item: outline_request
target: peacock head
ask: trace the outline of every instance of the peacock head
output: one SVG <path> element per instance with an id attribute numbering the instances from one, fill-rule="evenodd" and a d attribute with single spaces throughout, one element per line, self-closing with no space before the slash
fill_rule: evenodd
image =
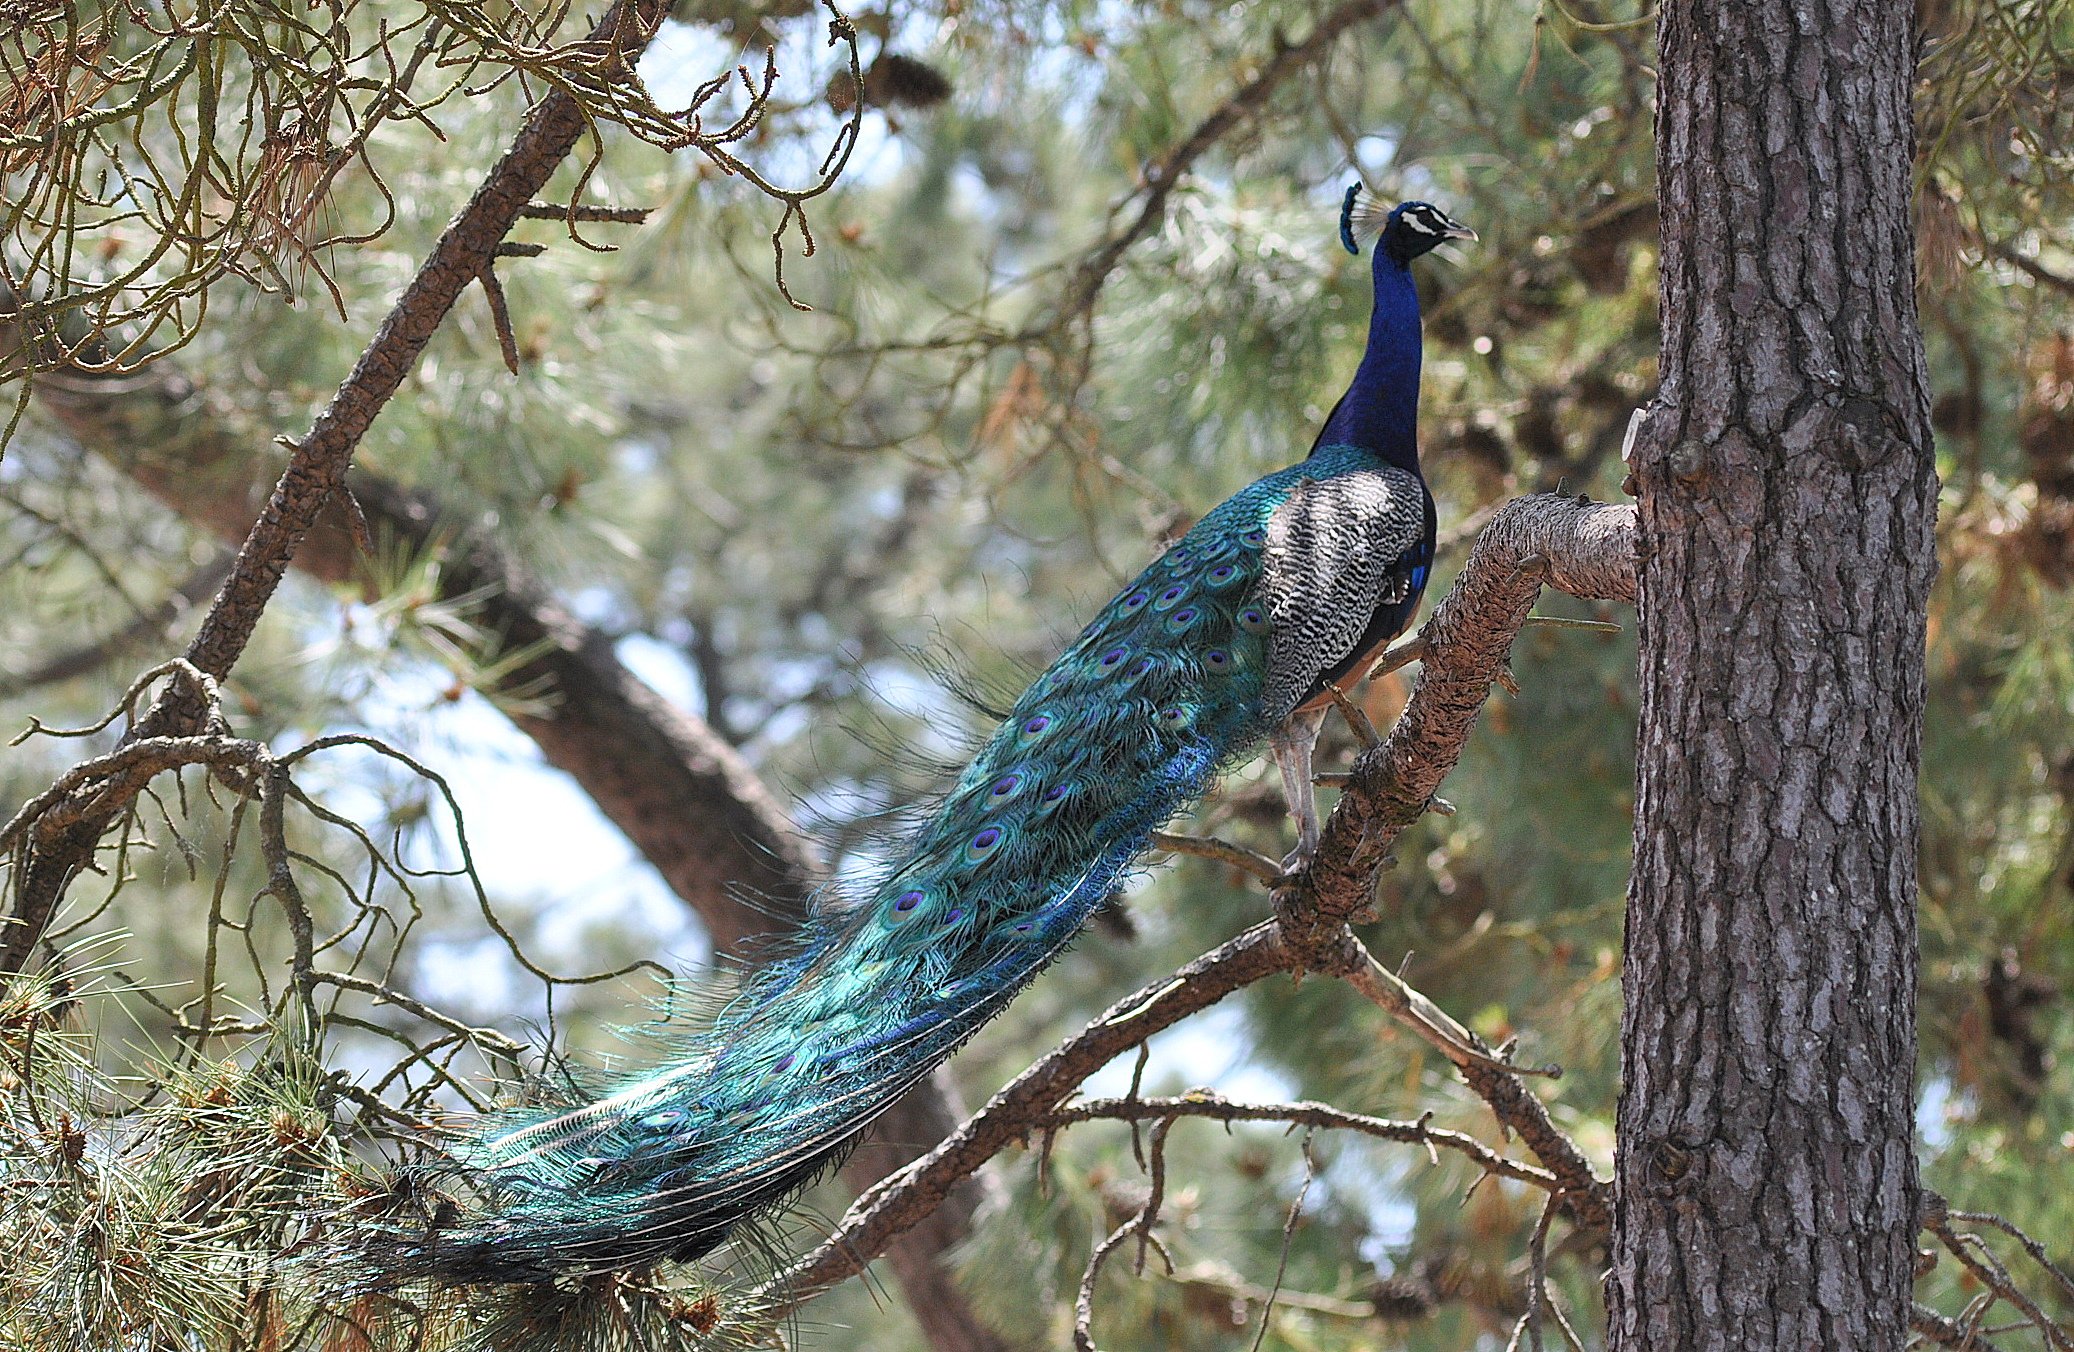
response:
<path id="1" fill-rule="evenodd" d="M 1383 213 L 1375 199 L 1356 184 L 1347 189 L 1341 213 L 1340 239 L 1349 252 L 1358 256 L 1357 232 L 1366 233 L 1380 221 L 1376 249 L 1378 267 L 1386 259 L 1401 267 L 1449 239 L 1477 240 L 1476 232 L 1454 220 L 1437 207 L 1422 201 L 1405 201 Z"/>

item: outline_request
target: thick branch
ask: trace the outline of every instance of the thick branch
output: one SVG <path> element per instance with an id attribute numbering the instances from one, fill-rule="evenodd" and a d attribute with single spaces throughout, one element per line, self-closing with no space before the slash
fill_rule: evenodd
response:
<path id="1" fill-rule="evenodd" d="M 1506 676 L 1511 645 L 1545 583 L 1585 599 L 1630 600 L 1634 590 L 1633 508 L 1538 494 L 1508 503 L 1491 518 L 1452 587 L 1418 636 L 1425 647 L 1419 678 L 1405 712 L 1386 739 L 1358 757 L 1313 859 L 1290 892 L 1278 894 L 1278 909 L 1311 965 L 1361 984 L 1378 980 L 1373 960 L 1345 929 L 1347 921 L 1369 912 L 1377 879 L 1399 834 L 1422 815 L 1460 756 L 1492 684 Z M 1471 1086 L 1562 1182 L 1565 1208 L 1586 1228 L 1603 1229 L 1610 1223 L 1609 1199 L 1586 1159 L 1517 1076 L 1493 1064 L 1471 1038 L 1456 1050 L 1443 1049 Z M 1412 1020 L 1416 1031 L 1435 1022 L 1428 1017 Z"/>
<path id="2" fill-rule="evenodd" d="M 1426 647 L 1415 694 L 1386 740 L 1358 758 L 1303 881 L 1315 894 L 1318 913 L 1326 920 L 1343 921 L 1368 909 L 1377 869 L 1400 833 L 1421 816 L 1458 759 L 1491 687 L 1507 670 L 1511 644 L 1545 583 L 1580 598 L 1627 601 L 1634 597 L 1633 508 L 1538 494 L 1508 503 L 1493 516 L 1452 587 L 1419 634 Z"/>

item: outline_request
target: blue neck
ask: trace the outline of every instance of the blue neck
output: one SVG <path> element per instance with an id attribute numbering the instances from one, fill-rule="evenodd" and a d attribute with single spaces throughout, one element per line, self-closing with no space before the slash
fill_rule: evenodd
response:
<path id="1" fill-rule="evenodd" d="M 1408 269 L 1377 249 L 1374 266 L 1374 306 L 1366 351 L 1345 395 L 1328 419 L 1318 439 L 1318 445 L 1351 445 L 1370 451 L 1385 461 L 1418 472 L 1416 429 L 1421 357 L 1421 334 L 1418 296 Z"/>

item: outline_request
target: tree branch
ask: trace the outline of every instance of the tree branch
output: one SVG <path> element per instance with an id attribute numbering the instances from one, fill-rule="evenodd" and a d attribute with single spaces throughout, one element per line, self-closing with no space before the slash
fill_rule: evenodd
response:
<path id="1" fill-rule="evenodd" d="M 351 456 L 373 421 L 417 363 L 418 357 L 463 291 L 489 267 L 498 245 L 590 125 L 580 105 L 565 93 L 555 89 L 534 109 L 510 148 L 440 238 L 334 396 L 299 442 L 266 508 L 245 541 L 231 575 L 187 654 L 196 666 L 221 680 L 236 662 L 301 541 L 343 479 Z M 591 40 L 607 44 L 606 74 L 622 71 L 646 46 L 668 8 L 664 0 L 622 0 L 605 13 Z"/>
<path id="2" fill-rule="evenodd" d="M 1347 1130 L 1389 1141 L 1441 1147 L 1462 1153 L 1485 1172 L 1550 1189 L 1557 1185 L 1553 1174 L 1502 1156 L 1466 1133 L 1431 1126 L 1429 1120 L 1399 1121 L 1348 1112 L 1328 1104 L 1307 1101 L 1259 1104 L 1231 1101 L 1209 1091 L 1196 1090 L 1179 1097 L 1097 1099 L 1070 1104 L 1047 1115 L 1035 1124 L 1047 1131 L 1094 1120 L 1139 1121 L 1194 1117 L 1224 1122 L 1277 1122 L 1310 1127 Z"/>
<path id="3" fill-rule="evenodd" d="M 1545 583 L 1579 598 L 1630 601 L 1634 597 L 1633 508 L 1623 505 L 1595 505 L 1582 498 L 1538 495 L 1509 502 L 1487 524 L 1450 590 L 1418 635 L 1425 648 L 1415 694 L 1388 738 L 1359 757 L 1299 885 L 1314 895 L 1317 913 L 1326 921 L 1345 921 L 1369 908 L 1378 866 L 1400 833 L 1423 814 L 1443 780 L 1456 764 L 1492 684 L 1506 671 L 1510 646 Z"/>

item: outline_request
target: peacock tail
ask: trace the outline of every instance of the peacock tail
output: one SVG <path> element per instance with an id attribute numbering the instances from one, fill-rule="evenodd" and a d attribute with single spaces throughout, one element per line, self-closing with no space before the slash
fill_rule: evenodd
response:
<path id="1" fill-rule="evenodd" d="M 451 1147 L 491 1204 L 479 1215 L 440 1218 L 416 1234 L 392 1236 L 373 1261 L 386 1278 L 528 1282 L 704 1255 L 834 1161 L 868 1123 L 995 1015 L 1069 943 L 1162 826 L 1322 687 L 1408 623 L 1431 561 L 1432 504 L 1412 462 L 1330 436 L 1362 416 L 1416 413 L 1418 305 L 1402 263 L 1377 258 L 1377 327 L 1396 326 L 1363 365 L 1377 397 L 1363 397 L 1360 375 L 1308 459 L 1255 482 L 1214 509 L 1110 601 L 1013 706 L 895 866 L 865 895 L 824 899 L 811 914 L 801 948 L 758 972 L 706 1029 L 680 1037 L 658 1069 L 618 1080 L 593 1102 L 489 1116 Z"/>

